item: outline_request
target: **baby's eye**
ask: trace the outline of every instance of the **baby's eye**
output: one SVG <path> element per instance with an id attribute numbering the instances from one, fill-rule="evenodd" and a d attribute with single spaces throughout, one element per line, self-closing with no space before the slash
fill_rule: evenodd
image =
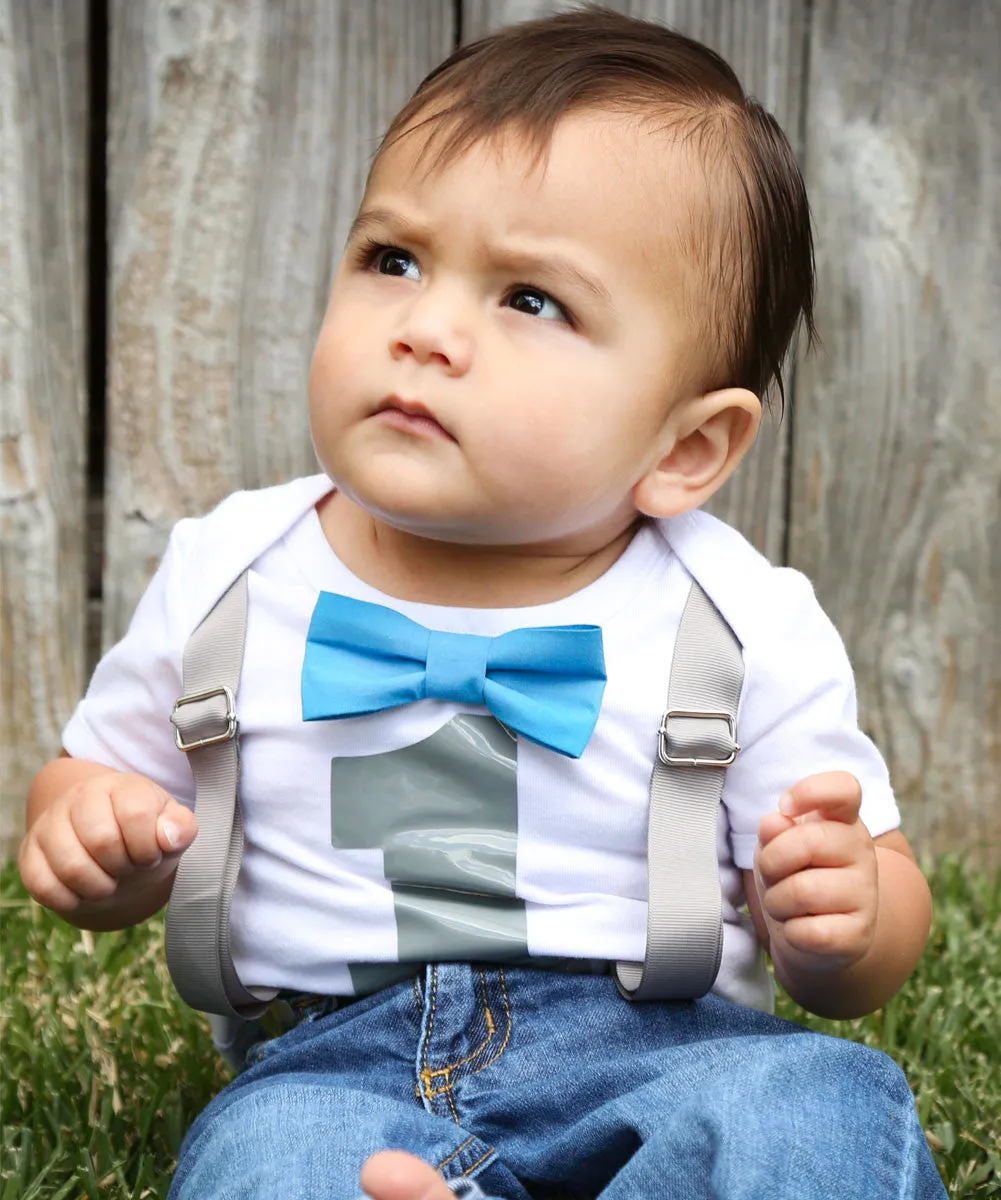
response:
<path id="1" fill-rule="evenodd" d="M 548 320 L 552 320 L 570 323 L 570 317 L 564 308 L 545 292 L 534 288 L 518 288 L 508 297 L 508 304 L 517 311 Z"/>
<path id="2" fill-rule="evenodd" d="M 370 260 L 370 266 L 381 274 L 397 277 L 401 277 L 416 280 L 420 280 L 420 268 L 414 256 L 407 251 L 394 247 L 383 247 L 372 253 Z"/>

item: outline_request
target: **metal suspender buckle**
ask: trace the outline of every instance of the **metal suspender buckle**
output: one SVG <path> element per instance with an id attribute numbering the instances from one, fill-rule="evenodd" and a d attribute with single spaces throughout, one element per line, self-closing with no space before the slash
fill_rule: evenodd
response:
<path id="1" fill-rule="evenodd" d="M 181 697 L 175 703 L 170 719 L 175 728 L 175 744 L 180 751 L 187 752 L 233 739 L 237 735 L 238 724 L 236 714 L 234 693 L 228 686 L 223 685 Z M 190 741 L 185 741 L 178 715 L 179 711 L 183 706 L 211 700 L 217 697 L 224 698 L 226 705 L 226 711 L 219 719 L 225 720 L 225 728 L 218 732 Z M 197 718 L 188 718 L 192 721 Z"/>
<path id="2" fill-rule="evenodd" d="M 733 763 L 740 749 L 736 739 L 736 724 L 732 713 L 720 711 L 672 709 L 664 713 L 659 730 L 658 756 L 665 765 L 701 768 L 712 767 L 716 768 L 727 767 Z M 729 750 L 724 749 L 724 756 L 715 758 L 672 754 L 670 741 L 669 724 L 673 719 L 703 719 L 725 722 L 730 743 Z"/>

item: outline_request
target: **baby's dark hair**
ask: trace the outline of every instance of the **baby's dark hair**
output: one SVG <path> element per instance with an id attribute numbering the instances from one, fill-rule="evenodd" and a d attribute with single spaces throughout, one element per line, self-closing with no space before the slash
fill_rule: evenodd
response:
<path id="1" fill-rule="evenodd" d="M 653 118 L 664 132 L 696 147 L 706 175 L 707 219 L 693 223 L 685 242 L 710 292 L 707 358 L 703 389 L 740 385 L 763 397 L 774 384 L 784 398 L 781 365 L 800 321 L 813 340 L 814 259 L 809 208 L 804 184 L 789 143 L 773 116 L 745 93 L 730 66 L 711 49 L 670 29 L 594 6 L 508 27 L 460 48 L 425 78 L 388 130 L 379 153 L 399 138 L 430 123 L 436 164 L 448 162 L 476 143 L 513 126 L 543 158 L 559 119 L 573 112 L 600 110 Z"/>

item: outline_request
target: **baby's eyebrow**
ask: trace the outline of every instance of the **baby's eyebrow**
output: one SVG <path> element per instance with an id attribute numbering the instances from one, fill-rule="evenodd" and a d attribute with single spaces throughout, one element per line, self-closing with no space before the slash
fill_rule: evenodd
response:
<path id="1" fill-rule="evenodd" d="M 513 270 L 526 273 L 529 277 L 538 274 L 562 280 L 587 292 L 599 303 L 614 311 L 615 307 L 609 292 L 600 280 L 583 271 L 570 259 L 554 251 L 525 252 L 503 249 L 497 252 L 497 258 Z"/>
<path id="2" fill-rule="evenodd" d="M 615 306 L 608 290 L 600 280 L 582 270 L 569 258 L 557 252 L 545 249 L 529 251 L 502 246 L 491 249 L 492 257 L 512 271 L 524 272 L 528 278 L 537 274 L 563 280 L 568 284 L 589 293 L 597 302 L 614 311 Z M 377 206 L 360 210 L 349 229 L 348 242 L 373 228 L 411 245 L 427 245 L 431 238 L 430 230 L 421 223 L 398 211 Z"/>
<path id="3" fill-rule="evenodd" d="M 425 243 L 428 239 L 428 232 L 418 223 L 398 212 L 380 207 L 361 209 L 350 226 L 347 240 L 349 241 L 373 227 L 384 229 L 388 226 L 393 230 L 394 235 L 404 240 Z"/>

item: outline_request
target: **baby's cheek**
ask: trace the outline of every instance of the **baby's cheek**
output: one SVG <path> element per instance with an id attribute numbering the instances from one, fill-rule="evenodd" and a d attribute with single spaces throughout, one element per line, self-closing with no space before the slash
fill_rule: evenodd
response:
<path id="1" fill-rule="evenodd" d="M 333 357 L 329 342 L 321 335 L 314 349 L 308 376 L 308 390 L 311 420 L 317 420 L 329 400 L 329 394 L 333 380 L 335 379 Z"/>
<path id="2" fill-rule="evenodd" d="M 335 328 L 324 326 L 315 345 L 309 372 L 309 389 L 311 402 L 322 403 L 334 399 L 338 388 L 344 386 L 345 380 L 351 378 L 354 372 L 354 355 L 347 340 L 338 336 Z"/>

